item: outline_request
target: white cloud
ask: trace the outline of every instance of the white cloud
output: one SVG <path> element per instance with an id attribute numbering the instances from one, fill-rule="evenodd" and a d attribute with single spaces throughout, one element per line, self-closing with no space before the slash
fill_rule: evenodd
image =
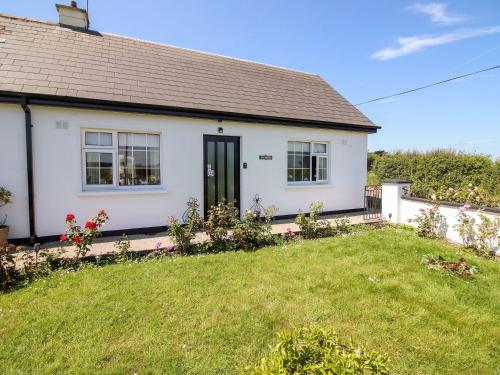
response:
<path id="1" fill-rule="evenodd" d="M 425 14 L 430 16 L 432 21 L 436 23 L 447 25 L 455 24 L 463 21 L 465 18 L 461 16 L 449 14 L 447 10 L 447 5 L 443 3 L 433 3 L 423 4 L 417 3 L 407 9 L 420 13 Z"/>
<path id="2" fill-rule="evenodd" d="M 399 46 L 395 47 L 387 47 L 375 52 L 370 56 L 372 59 L 385 60 L 394 58 L 422 51 L 429 47 L 451 43 L 461 40 L 500 32 L 500 26 L 495 26 L 491 27 L 475 28 L 469 29 L 459 29 L 449 33 L 435 36 L 429 35 L 405 37 L 399 37 L 397 40 Z"/>

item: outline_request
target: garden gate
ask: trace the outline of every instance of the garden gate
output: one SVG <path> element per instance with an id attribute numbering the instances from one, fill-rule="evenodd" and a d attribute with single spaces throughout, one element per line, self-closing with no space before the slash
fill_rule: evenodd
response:
<path id="1" fill-rule="evenodd" d="M 382 216 L 382 185 L 369 185 L 365 186 L 364 201 L 364 220 L 373 221 L 380 220 Z"/>

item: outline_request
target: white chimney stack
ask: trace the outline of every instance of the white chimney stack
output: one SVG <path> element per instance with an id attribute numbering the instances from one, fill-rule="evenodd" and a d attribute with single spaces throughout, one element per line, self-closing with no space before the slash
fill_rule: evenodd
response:
<path id="1" fill-rule="evenodd" d="M 89 25 L 89 21 L 87 11 L 84 9 L 78 8 L 76 1 L 71 1 L 70 6 L 60 4 L 56 4 L 56 8 L 58 12 L 59 16 L 59 24 L 63 26 L 67 26 L 81 29 L 88 30 Z"/>

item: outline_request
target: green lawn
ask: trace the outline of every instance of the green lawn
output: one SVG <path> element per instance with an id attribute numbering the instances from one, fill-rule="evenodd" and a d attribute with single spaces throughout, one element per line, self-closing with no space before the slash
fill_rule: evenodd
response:
<path id="1" fill-rule="evenodd" d="M 472 282 L 429 270 L 420 264 L 423 255 L 430 253 L 456 259 L 462 254 L 458 249 L 433 241 L 422 239 L 405 230 L 388 228 L 341 238 L 331 238 L 262 249 L 256 251 L 154 260 L 147 262 L 118 264 L 71 273 L 59 273 L 34 283 L 23 289 L 0 295 L 0 374 L 104 373 L 129 374 L 135 373 L 206 374 L 234 373 L 241 364 L 258 362 L 275 339 L 275 331 L 315 323 L 336 328 L 343 337 L 352 336 L 356 341 L 376 350 L 389 353 L 392 358 L 391 369 L 396 373 L 427 374 L 494 374 L 500 371 L 499 356 L 500 276 L 498 263 L 468 255 L 467 259 L 482 270 Z"/>

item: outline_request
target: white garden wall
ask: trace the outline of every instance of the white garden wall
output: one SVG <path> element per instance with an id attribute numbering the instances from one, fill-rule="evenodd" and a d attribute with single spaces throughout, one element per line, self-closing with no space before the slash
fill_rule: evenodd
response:
<path id="1" fill-rule="evenodd" d="M 104 229 L 109 230 L 162 226 L 170 215 L 180 217 L 184 211 L 187 199 L 191 196 L 198 198 L 203 208 L 203 134 L 218 134 L 218 127 L 223 127 L 224 135 L 239 136 L 241 143 L 241 163 L 248 163 L 248 169 L 241 169 L 241 197 L 242 209 L 252 206 L 252 197 L 258 192 L 265 206 L 273 204 L 279 207 L 278 215 L 296 214 L 299 209 L 306 210 L 312 201 L 323 201 L 327 211 L 362 208 L 366 171 L 367 133 L 234 122 L 163 116 L 36 106 L 32 105 L 35 215 L 36 221 L 36 235 L 41 236 L 57 235 L 63 230 L 65 214 L 74 213 L 80 221 L 92 216 L 100 209 L 106 209 L 111 219 Z M 126 191 L 89 192 L 82 189 L 81 128 L 159 132 L 161 136 L 161 171 L 162 185 L 158 188 L 141 189 Z M 14 200 L 12 204 L 0 209 L 0 215 L 4 211 L 9 214 L 8 223 L 11 227 L 11 238 L 29 237 L 24 116 L 21 106 L 2 104 L 0 110 L 0 185 L 12 190 Z M 323 141 L 329 144 L 329 182 L 323 185 L 291 186 L 287 185 L 287 144 L 288 140 Z M 272 160 L 259 160 L 259 155 L 273 155 Z M 67 129 L 56 127 L 56 122 L 67 123 Z"/>
<path id="2" fill-rule="evenodd" d="M 390 181 L 382 183 L 382 213 L 386 219 L 394 223 L 409 224 L 415 226 L 417 225 L 408 221 L 419 215 L 420 208 L 431 208 L 431 204 L 419 199 L 404 197 L 404 188 L 410 185 L 408 181 Z M 445 217 L 446 223 L 446 236 L 450 241 L 461 244 L 462 240 L 454 227 L 457 223 L 457 219 L 460 205 L 449 205 L 442 203 L 438 211 Z M 467 214 L 477 223 L 482 223 L 479 214 L 485 215 L 490 218 L 500 217 L 500 212 L 494 212 L 494 210 L 490 210 L 468 209 Z"/>

